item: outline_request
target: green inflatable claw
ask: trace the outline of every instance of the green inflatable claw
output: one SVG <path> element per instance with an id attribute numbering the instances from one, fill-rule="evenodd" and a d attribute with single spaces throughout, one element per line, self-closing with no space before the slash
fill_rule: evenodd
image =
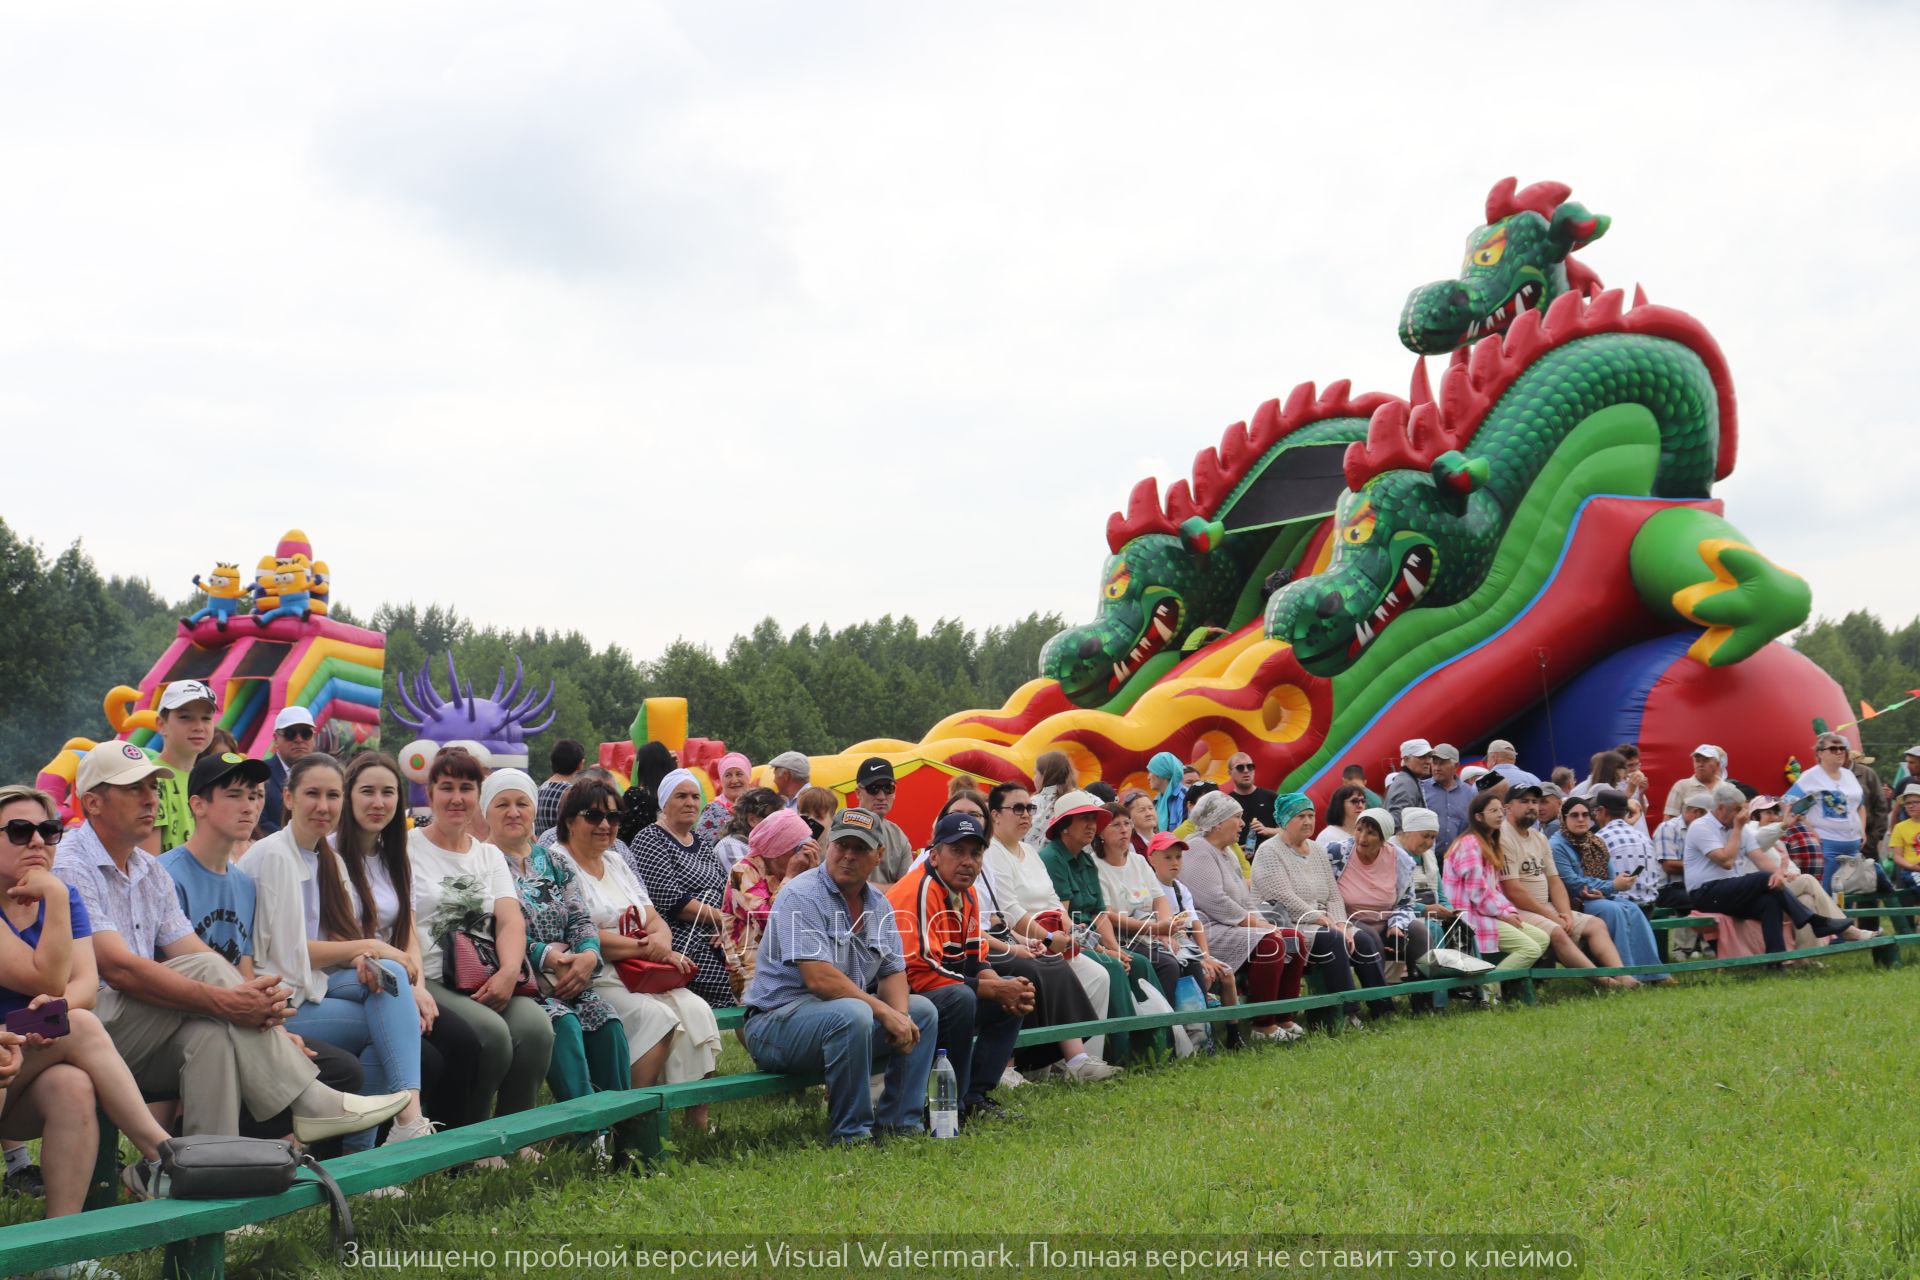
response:
<path id="1" fill-rule="evenodd" d="M 1657 616 L 1689 622 L 1707 628 L 1688 654 L 1711 667 L 1727 666 L 1748 658 L 1772 640 L 1803 624 L 1810 614 L 1811 596 L 1809 584 L 1753 548 L 1741 532 L 1720 516 L 1697 508 L 1677 507 L 1658 512 L 1643 525 L 1630 548 L 1630 567 L 1641 598 Z"/>

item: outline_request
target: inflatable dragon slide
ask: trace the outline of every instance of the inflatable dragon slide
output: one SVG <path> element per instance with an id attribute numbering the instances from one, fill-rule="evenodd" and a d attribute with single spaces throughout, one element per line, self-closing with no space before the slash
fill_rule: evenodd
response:
<path id="1" fill-rule="evenodd" d="M 1146 478 L 1109 520 L 1097 615 L 1046 644 L 1041 673 L 998 708 L 950 715 L 918 742 L 874 740 L 815 763 L 815 780 L 833 786 L 872 753 L 992 780 L 1029 778 L 1037 755 L 1058 748 L 1115 785 L 1144 784 L 1149 757 L 1169 750 L 1219 780 L 1230 753 L 1250 752 L 1264 784 L 1329 791 L 1346 763 L 1361 762 L 1377 782 L 1407 737 L 1452 741 L 1468 755 L 1495 736 L 1515 739 L 1530 767 L 1584 766 L 1591 751 L 1636 740 L 1661 795 L 1701 740 L 1728 745 L 1736 777 L 1775 791 L 1815 717 L 1850 721 L 1840 687 L 1778 639 L 1809 616 L 1810 589 L 1725 520 L 1711 489 L 1735 468 L 1739 435 L 1728 363 L 1704 325 L 1685 313 L 1607 288 L 1574 254 L 1604 235 L 1610 221 L 1571 200 L 1564 184 L 1495 185 L 1456 276 L 1413 289 L 1399 318 L 1399 340 L 1418 356 L 1407 397 L 1306 383 L 1232 427 L 1165 496 Z M 1446 357 L 1436 392 L 1425 357 Z"/>

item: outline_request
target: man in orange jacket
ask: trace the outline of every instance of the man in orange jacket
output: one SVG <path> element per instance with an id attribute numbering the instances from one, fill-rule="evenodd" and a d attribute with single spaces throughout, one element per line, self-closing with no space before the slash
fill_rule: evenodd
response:
<path id="1" fill-rule="evenodd" d="M 939 821 L 927 856 L 886 891 L 903 945 L 909 989 L 933 1002 L 940 1014 L 937 1048 L 945 1050 L 958 1079 L 963 1121 L 1002 1111 L 990 1093 L 1010 1062 L 1023 1017 L 1034 1009 L 1034 989 L 1026 978 L 1003 978 L 987 966 L 978 900 L 973 887 L 983 868 L 986 833 L 976 816 L 955 812 Z"/>

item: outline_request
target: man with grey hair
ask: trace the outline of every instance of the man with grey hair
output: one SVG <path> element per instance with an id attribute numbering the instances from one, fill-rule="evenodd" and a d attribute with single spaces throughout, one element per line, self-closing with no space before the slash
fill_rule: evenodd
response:
<path id="1" fill-rule="evenodd" d="M 1473 786 L 1459 777 L 1459 750 L 1450 743 L 1433 744 L 1430 754 L 1431 776 L 1421 782 L 1423 807 L 1432 811 L 1437 817 L 1435 844 L 1441 857 L 1452 847 L 1453 841 L 1466 830 L 1468 807 L 1476 793 Z"/>
<path id="2" fill-rule="evenodd" d="M 1720 781 L 1710 789 L 1711 810 L 1693 822 L 1687 829 L 1683 855 L 1685 884 L 1695 910 L 1760 921 L 1766 950 L 1770 954 L 1786 951 L 1782 919 L 1790 919 L 1795 927 L 1808 926 L 1817 937 L 1838 936 L 1850 941 L 1870 936 L 1852 925 L 1845 917 L 1817 917 L 1785 887 L 1786 874 L 1769 854 L 1761 850 L 1756 834 L 1748 820 L 1746 796 L 1730 782 Z M 1737 865 L 1743 855 L 1757 867 L 1769 866 L 1773 869 L 1741 874 Z"/>
<path id="3" fill-rule="evenodd" d="M 811 774 L 810 759 L 799 751 L 787 751 L 775 756 L 769 763 L 773 789 L 779 793 L 786 808 L 793 808 L 799 793 L 807 787 Z"/>

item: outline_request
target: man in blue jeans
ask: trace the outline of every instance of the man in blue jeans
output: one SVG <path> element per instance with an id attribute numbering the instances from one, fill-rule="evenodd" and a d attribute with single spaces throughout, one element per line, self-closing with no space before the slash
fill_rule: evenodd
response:
<path id="1" fill-rule="evenodd" d="M 826 835 L 822 864 L 788 880 L 775 901 L 758 949 L 755 974 L 744 996 L 747 1018 L 742 1032 L 756 1065 L 767 1071 L 824 1075 L 828 1096 L 831 1142 L 844 1143 L 923 1131 L 921 1116 L 939 1028 L 935 1005 L 909 990 L 902 943 L 887 898 L 867 883 L 884 851 L 879 817 L 862 807 L 841 812 Z M 876 1108 L 869 1089 L 869 1073 L 882 1055 L 888 1054 L 884 1089 Z"/>

